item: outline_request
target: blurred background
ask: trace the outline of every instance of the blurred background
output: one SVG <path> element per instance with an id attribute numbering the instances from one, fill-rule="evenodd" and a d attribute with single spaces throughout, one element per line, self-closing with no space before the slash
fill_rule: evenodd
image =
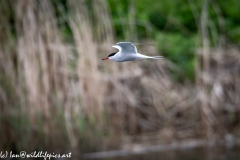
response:
<path id="1" fill-rule="evenodd" d="M 0 0 L 0 150 L 6 150 L 18 153 L 22 150 L 29 151 L 50 151 L 58 153 L 65 153 L 70 151 L 83 158 L 108 158 L 115 155 L 121 155 L 123 159 L 140 159 L 140 157 L 130 157 L 125 155 L 133 153 L 145 153 L 145 159 L 153 159 L 161 157 L 175 160 L 179 158 L 186 159 L 239 159 L 240 129 L 240 18 L 239 10 L 240 1 L 236 0 L 221 1 L 213 0 L 177 0 L 173 1 L 165 0 L 74 0 Z M 100 60 L 116 50 L 110 46 L 120 41 L 150 43 L 156 46 L 139 46 L 138 52 L 148 55 L 163 55 L 165 60 L 145 60 L 121 63 Z M 109 154 L 110 150 L 116 150 L 115 154 Z M 96 154 L 92 152 L 102 152 L 103 154 Z M 147 151 L 156 151 L 151 154 Z"/>

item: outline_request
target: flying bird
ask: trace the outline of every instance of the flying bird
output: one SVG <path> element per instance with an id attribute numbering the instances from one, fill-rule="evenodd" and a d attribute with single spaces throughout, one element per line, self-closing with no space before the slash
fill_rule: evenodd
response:
<path id="1" fill-rule="evenodd" d="M 141 54 L 137 52 L 137 49 L 135 45 L 142 44 L 142 43 L 123 42 L 122 42 L 118 42 L 120 43 L 116 43 L 116 45 L 111 46 L 115 48 L 116 48 L 120 51 L 112 53 L 108 55 L 108 57 L 101 59 L 104 60 L 109 60 L 107 59 L 113 60 L 117 62 L 134 61 L 134 60 L 149 59 L 164 59 L 163 56 L 148 56 Z"/>

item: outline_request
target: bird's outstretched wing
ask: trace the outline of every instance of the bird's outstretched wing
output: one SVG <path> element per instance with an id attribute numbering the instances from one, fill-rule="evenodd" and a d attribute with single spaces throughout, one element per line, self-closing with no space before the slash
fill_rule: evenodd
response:
<path id="1" fill-rule="evenodd" d="M 137 49 L 135 45 L 133 43 L 129 42 L 117 42 L 119 43 L 115 43 L 117 44 L 112 47 L 119 49 L 119 51 L 123 54 L 131 54 L 135 53 L 136 54 L 137 53 Z"/>

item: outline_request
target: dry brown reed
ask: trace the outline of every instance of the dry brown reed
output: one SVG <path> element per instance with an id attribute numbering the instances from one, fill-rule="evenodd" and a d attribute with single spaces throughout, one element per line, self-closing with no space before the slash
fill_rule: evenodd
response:
<path id="1" fill-rule="evenodd" d="M 149 61 L 127 62 L 123 64 L 111 62 L 102 62 L 101 58 L 111 52 L 110 46 L 114 43 L 114 33 L 107 4 L 104 0 L 93 0 L 90 7 L 85 0 L 73 0 L 67 2 L 68 15 L 64 15 L 65 11 L 60 12 L 64 23 L 59 23 L 54 11 L 53 4 L 47 0 L 36 1 L 28 0 L 14 2 L 10 1 L 1 1 L 1 15 L 0 50 L 0 103 L 1 107 L 0 120 L 0 149 L 33 150 L 68 150 L 80 148 L 83 152 L 91 150 L 104 150 L 133 143 L 155 144 L 171 142 L 178 139 L 221 136 L 229 132 L 239 134 L 234 125 L 239 125 L 239 98 L 240 93 L 239 78 L 240 63 L 239 50 L 231 48 L 227 50 L 210 49 L 207 44 L 203 46 L 203 55 L 204 66 L 209 66 L 205 69 L 201 69 L 202 57 L 197 58 L 197 80 L 196 84 L 187 82 L 181 83 L 172 80 L 170 72 L 179 70 L 169 60 L 159 61 Z M 66 24 L 70 27 L 72 42 L 66 41 L 60 27 Z M 206 28 L 204 20 L 206 16 L 203 10 L 202 33 Z M 209 127 L 205 129 L 202 124 L 204 120 Z M 157 54 L 157 50 L 150 49 L 153 54 Z M 13 19 L 13 24 L 9 24 L 9 19 Z M 142 48 L 143 52 L 148 52 L 147 48 Z M 59 2 L 57 8 L 63 8 Z"/>

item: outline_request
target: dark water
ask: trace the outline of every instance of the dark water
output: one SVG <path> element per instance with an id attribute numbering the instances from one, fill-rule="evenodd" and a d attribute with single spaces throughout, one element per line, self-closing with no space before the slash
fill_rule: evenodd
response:
<path id="1" fill-rule="evenodd" d="M 152 152 L 147 154 L 135 155 L 124 156 L 122 157 L 106 158 L 103 160 L 240 160 L 240 148 L 238 147 L 237 147 L 230 149 L 223 148 L 217 147 L 219 148 L 210 147 L 208 148 L 200 148 L 181 150 L 176 151 L 158 152 Z"/>

